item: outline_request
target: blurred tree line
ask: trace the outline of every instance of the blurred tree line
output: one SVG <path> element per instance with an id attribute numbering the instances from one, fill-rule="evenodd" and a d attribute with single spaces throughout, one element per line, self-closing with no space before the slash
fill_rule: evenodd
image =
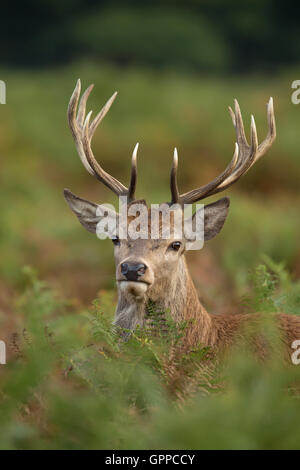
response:
<path id="1" fill-rule="evenodd" d="M 299 53 L 298 49 L 299 30 L 298 23 L 300 4 L 292 0 L 182 0 L 151 0 L 114 1 L 104 0 L 28 0 L 24 2 L 7 2 L 1 5 L 1 22 L 0 35 L 1 41 L 0 64 L 8 66 L 41 66 L 61 64 L 74 59 L 83 57 L 114 62 L 123 65 L 144 65 L 152 67 L 174 67 L 192 70 L 228 72 L 248 72 L 252 70 L 272 71 L 276 67 L 292 64 L 298 61 Z"/>

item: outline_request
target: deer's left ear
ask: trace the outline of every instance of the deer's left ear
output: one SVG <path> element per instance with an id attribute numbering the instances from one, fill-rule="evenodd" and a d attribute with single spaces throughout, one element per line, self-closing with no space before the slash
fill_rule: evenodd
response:
<path id="1" fill-rule="evenodd" d="M 204 206 L 204 240 L 206 241 L 211 239 L 217 235 L 221 230 L 225 222 L 228 212 L 230 203 L 230 199 L 227 197 L 225 197 L 213 203 Z"/>
<path id="2" fill-rule="evenodd" d="M 229 197 L 225 197 L 213 203 L 203 206 L 199 209 L 189 218 L 185 220 L 185 229 L 188 228 L 185 232 L 185 237 L 187 242 L 191 243 L 186 245 L 188 250 L 193 249 L 201 249 L 203 246 L 203 242 L 211 239 L 219 233 L 223 226 L 228 213 L 230 202 Z M 195 237 L 196 233 L 201 236 L 199 241 Z M 200 220 L 200 227 L 197 229 L 197 225 Z M 188 230 L 192 228 L 192 233 Z M 201 230 L 202 234 L 198 231 Z M 199 242 L 202 241 L 202 244 Z"/>

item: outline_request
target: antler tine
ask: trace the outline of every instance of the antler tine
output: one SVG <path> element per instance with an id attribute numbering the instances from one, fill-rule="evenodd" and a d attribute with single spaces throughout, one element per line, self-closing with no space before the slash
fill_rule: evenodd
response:
<path id="1" fill-rule="evenodd" d="M 268 124 L 268 134 L 264 141 L 258 146 L 257 132 L 255 122 L 253 115 L 251 117 L 251 128 L 250 133 L 251 137 L 250 146 L 248 143 L 245 135 L 243 121 L 239 105 L 236 99 L 234 112 L 230 106 L 229 111 L 235 128 L 237 141 L 233 158 L 228 166 L 222 174 L 206 185 L 186 193 L 178 196 L 180 203 L 192 203 L 222 191 L 237 181 L 241 176 L 245 174 L 258 159 L 262 157 L 271 146 L 276 137 L 276 129 L 273 104 L 273 100 L 271 97 L 267 105 Z"/>
<path id="2" fill-rule="evenodd" d="M 177 178 L 178 158 L 178 154 L 177 149 L 175 146 L 174 151 L 173 160 L 170 177 L 170 186 L 172 198 L 171 200 L 171 204 L 175 204 L 179 202 L 180 195 L 179 194 L 177 182 Z"/>
<path id="3" fill-rule="evenodd" d="M 270 148 L 274 141 L 276 137 L 276 126 L 274 112 L 274 108 L 273 99 L 271 96 L 267 105 L 268 130 L 267 136 L 266 137 L 262 143 L 258 146 L 258 151 L 255 160 L 252 165 L 261 158 L 268 149 Z"/>
<path id="4" fill-rule="evenodd" d="M 81 90 L 81 83 L 80 79 L 78 79 L 76 85 L 69 102 L 68 109 L 68 118 L 71 129 L 73 128 L 76 122 L 77 107 Z"/>
<path id="5" fill-rule="evenodd" d="M 246 145 L 248 145 L 247 139 L 245 134 L 243 120 L 239 104 L 237 100 L 238 99 L 234 99 L 235 109 L 235 119 L 234 126 L 236 130 L 237 142 L 239 146 Z"/>
<path id="6" fill-rule="evenodd" d="M 79 156 L 83 164 L 86 169 L 90 174 L 95 175 L 94 171 L 92 169 L 89 164 L 85 155 L 80 137 L 82 124 L 77 121 L 77 111 L 78 105 L 81 89 L 81 83 L 80 79 L 78 79 L 74 90 L 69 103 L 68 108 L 68 118 L 69 126 L 71 130 L 75 143 Z M 84 102 L 83 98 L 86 96 L 86 92 L 81 99 L 80 108 L 82 109 Z"/>
<path id="7" fill-rule="evenodd" d="M 90 139 L 92 138 L 95 131 L 98 126 L 105 116 L 109 110 L 115 99 L 117 95 L 117 93 L 116 91 L 106 103 L 94 119 L 91 124 L 89 133 L 90 135 Z"/>
<path id="8" fill-rule="evenodd" d="M 128 197 L 129 201 L 135 200 L 134 199 L 135 191 L 136 187 L 137 175 L 137 153 L 139 145 L 139 143 L 137 143 L 134 148 L 132 156 L 131 167 L 131 175 L 130 182 L 128 190 Z"/>
<path id="9" fill-rule="evenodd" d="M 78 124 L 82 127 L 84 123 L 86 111 L 86 106 L 88 98 L 90 94 L 94 87 L 94 84 L 91 84 L 85 91 L 82 96 L 79 103 L 78 111 L 77 116 L 77 120 Z"/>
<path id="10" fill-rule="evenodd" d="M 91 147 L 91 141 L 95 131 L 98 126 L 109 110 L 118 92 L 115 92 L 90 124 L 90 120 L 92 112 L 91 110 L 85 117 L 86 111 L 86 107 L 88 98 L 94 86 L 90 85 L 83 94 L 79 102 L 81 87 L 80 78 L 78 80 L 70 100 L 68 108 L 68 120 L 77 149 L 79 155 L 82 162 L 89 173 L 93 175 L 110 189 L 118 196 L 123 195 L 128 197 L 131 202 L 134 198 L 137 174 L 136 163 L 137 152 L 138 144 L 134 150 L 132 159 L 131 178 L 129 188 L 126 187 L 115 178 L 103 170 L 101 166 L 94 157 Z"/>

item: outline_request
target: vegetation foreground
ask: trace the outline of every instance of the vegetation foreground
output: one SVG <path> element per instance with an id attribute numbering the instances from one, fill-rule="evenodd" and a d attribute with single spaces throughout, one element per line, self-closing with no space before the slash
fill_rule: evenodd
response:
<path id="1" fill-rule="evenodd" d="M 162 312 L 157 312 L 154 305 L 149 305 L 149 314 L 153 320 L 147 330 L 138 330 L 125 342 L 120 340 L 119 333 L 110 325 L 114 308 L 111 293 L 103 292 L 90 310 L 74 314 L 72 304 L 60 299 L 45 283 L 39 280 L 31 267 L 24 270 L 27 287 L 17 306 L 20 321 L 17 334 L 12 335 L 10 347 L 14 352 L 14 357 L 1 370 L 1 416 L 0 425 L 2 449 L 151 449 L 232 449 L 280 449 L 299 448 L 300 403 L 298 394 L 300 367 L 270 360 L 262 365 L 242 347 L 222 364 L 212 359 L 206 347 L 184 354 L 181 342 L 185 325 L 174 325 L 172 321 L 162 322 Z M 269 270 L 263 265 L 258 267 L 252 279 L 252 295 L 243 301 L 247 311 L 286 311 L 300 314 L 300 283 L 293 283 L 284 269 L 269 260 Z"/>

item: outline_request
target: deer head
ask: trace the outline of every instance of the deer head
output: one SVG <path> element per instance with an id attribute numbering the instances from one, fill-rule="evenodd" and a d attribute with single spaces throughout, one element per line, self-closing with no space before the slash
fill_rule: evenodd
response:
<path id="1" fill-rule="evenodd" d="M 94 157 L 91 146 L 92 137 L 97 127 L 108 111 L 116 96 L 115 92 L 91 123 L 91 111 L 86 116 L 86 103 L 93 87 L 93 84 L 85 91 L 80 100 L 81 84 L 79 79 L 68 106 L 68 120 L 80 159 L 88 172 L 109 188 L 118 196 L 126 197 L 129 203 L 126 214 L 127 222 L 132 220 L 132 207 L 138 203 L 144 207 L 143 214 L 145 225 L 148 229 L 148 236 L 136 239 L 127 234 L 125 238 L 118 237 L 115 232 L 111 234 L 115 254 L 116 276 L 119 298 L 116 314 L 116 323 L 123 327 L 132 329 L 138 324 L 143 324 L 145 317 L 145 310 L 148 300 L 160 302 L 163 308 L 170 308 L 174 318 L 181 318 L 188 309 L 199 310 L 198 300 L 189 277 L 184 258 L 187 245 L 191 240 L 185 235 L 177 238 L 172 230 L 167 238 L 161 235 L 155 239 L 149 236 L 153 214 L 147 207 L 145 201 L 135 201 L 135 194 L 137 171 L 137 144 L 132 154 L 130 185 L 127 187 L 105 171 Z M 272 98 L 270 98 L 267 108 L 268 122 L 269 127 L 267 137 L 259 146 L 254 118 L 251 116 L 251 139 L 249 145 L 246 138 L 239 103 L 235 99 L 235 110 L 229 108 L 237 138 L 233 158 L 225 170 L 212 181 L 205 185 L 183 194 L 178 192 L 177 177 L 178 156 L 175 148 L 170 178 L 171 200 L 158 208 L 158 213 L 162 214 L 166 206 L 173 206 L 184 222 L 184 204 L 191 204 L 225 190 L 245 174 L 273 143 L 276 133 Z M 117 227 L 120 222 L 120 214 L 105 206 L 96 204 L 74 195 L 71 191 L 65 189 L 64 194 L 66 201 L 81 223 L 89 231 L 95 234 L 103 217 L 113 221 Z M 222 228 L 228 213 L 229 205 L 229 198 L 225 197 L 213 203 L 204 206 L 204 241 L 209 240 L 219 233 Z M 193 223 L 197 213 L 195 213 L 190 222 Z"/>

